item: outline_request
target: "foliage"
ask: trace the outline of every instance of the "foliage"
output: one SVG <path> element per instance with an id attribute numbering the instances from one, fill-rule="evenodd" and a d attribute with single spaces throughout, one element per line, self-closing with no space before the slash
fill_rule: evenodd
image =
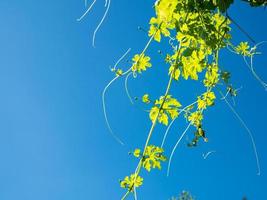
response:
<path id="1" fill-rule="evenodd" d="M 192 142 L 187 145 L 191 147 L 196 146 L 201 138 L 206 142 L 208 141 L 204 127 L 203 121 L 205 112 L 209 107 L 215 105 L 216 96 L 215 89 L 221 90 L 221 84 L 225 87 L 228 95 L 237 96 L 237 90 L 232 85 L 230 79 L 231 75 L 229 71 L 222 70 L 219 61 L 221 49 L 226 48 L 239 55 L 244 57 L 252 57 L 256 52 L 256 46 L 251 47 L 248 42 L 241 42 L 235 46 L 231 41 L 231 19 L 228 17 L 227 10 L 233 2 L 233 0 L 220 1 L 221 0 L 159 0 L 154 4 L 155 16 L 150 19 L 148 32 L 149 40 L 140 54 L 135 54 L 133 58 L 131 67 L 125 72 L 119 69 L 115 71 L 116 78 L 126 75 L 128 76 L 132 74 L 135 78 L 137 73 L 140 75 L 152 67 L 150 55 L 146 55 L 146 51 L 154 40 L 159 44 L 164 40 L 169 40 L 169 47 L 172 53 L 166 53 L 164 60 L 169 67 L 168 71 L 169 81 L 166 87 L 165 93 L 155 100 L 151 99 L 149 94 L 144 94 L 141 101 L 149 106 L 149 117 L 151 121 L 151 127 L 149 132 L 143 149 L 135 149 L 131 154 L 139 160 L 135 171 L 130 176 L 126 176 L 120 183 L 121 187 L 127 190 L 122 199 L 124 199 L 133 192 L 136 198 L 136 188 L 140 187 L 143 183 L 143 179 L 140 175 L 141 170 L 144 169 L 149 172 L 153 169 L 162 169 L 162 162 L 167 160 L 162 147 L 150 144 L 150 140 L 154 131 L 156 124 L 171 125 L 170 120 L 174 121 L 177 118 L 182 115 L 189 124 L 179 140 L 177 142 L 170 157 L 169 166 L 176 147 L 191 125 L 194 129 Z M 173 84 L 178 84 L 181 79 L 196 81 L 200 83 L 205 88 L 201 93 L 197 95 L 195 101 L 185 106 L 180 103 L 174 95 L 170 94 L 170 89 Z M 193 200 L 193 196 L 184 191 L 178 199 L 181 200 Z M 260 3 L 258 1 L 248 1 L 252 4 Z"/>
<path id="2" fill-rule="evenodd" d="M 155 145 L 149 145 L 151 146 L 147 146 L 146 151 L 143 153 L 142 154 L 140 149 L 135 149 L 134 153 L 132 154 L 136 157 L 141 159 L 142 167 L 146 169 L 149 173 L 151 170 L 151 168 L 156 168 L 161 169 L 161 161 L 166 161 L 166 157 L 163 154 L 164 150 L 162 148 L 154 146 Z"/>
<path id="3" fill-rule="evenodd" d="M 139 54 L 137 54 L 133 57 L 132 62 L 133 60 L 133 65 L 131 69 L 132 69 L 133 72 L 137 72 L 136 71 L 140 73 L 143 71 L 147 71 L 145 70 L 149 67 L 151 67 L 151 63 L 148 61 L 150 61 L 150 57 L 144 55 L 144 54 L 137 55 Z"/>
<path id="4" fill-rule="evenodd" d="M 236 47 L 236 51 L 239 55 L 240 54 L 244 56 L 249 56 L 250 54 L 248 42 L 242 42 Z"/>
<path id="5" fill-rule="evenodd" d="M 143 180 L 144 179 L 139 176 L 135 174 L 134 174 L 130 175 L 130 176 L 131 177 L 127 176 L 123 179 L 125 180 L 120 181 L 120 184 L 122 188 L 126 188 L 128 191 L 133 192 L 134 188 L 136 188 L 142 185 L 143 181 Z"/>
<path id="6" fill-rule="evenodd" d="M 236 54 L 242 56 L 253 75 L 262 85 L 267 90 L 267 85 L 255 72 L 253 66 L 253 56 L 260 53 L 255 51 L 260 44 L 267 43 L 266 41 L 250 46 L 248 42 L 242 40 L 238 45 L 234 45 L 231 41 L 230 26 L 232 21 L 254 44 L 255 42 L 228 14 L 229 7 L 233 4 L 234 0 L 156 0 L 154 7 L 155 12 L 155 16 L 149 20 L 149 26 L 148 35 L 150 38 L 141 53 L 135 54 L 132 59 L 132 65 L 127 71 L 123 72 L 122 69 L 116 69 L 117 65 L 123 57 L 127 54 L 129 50 L 123 56 L 115 65 L 111 70 L 115 76 L 107 85 L 102 94 L 102 98 L 104 114 L 107 125 L 111 134 L 119 143 L 123 144 L 117 136 L 112 131 L 107 118 L 105 106 L 105 93 L 108 87 L 116 80 L 121 77 L 126 76 L 125 81 L 126 92 L 130 99 L 131 103 L 133 103 L 127 88 L 127 79 L 131 74 L 136 79 L 137 73 L 141 74 L 152 67 L 151 58 L 146 52 L 153 40 L 160 44 L 164 39 L 169 41 L 169 47 L 172 53 L 166 53 L 164 61 L 168 64 L 168 71 L 169 81 L 164 94 L 155 100 L 151 99 L 149 94 L 144 94 L 141 101 L 149 106 L 149 117 L 151 121 L 151 127 L 149 132 L 143 149 L 135 149 L 131 154 L 139 160 L 135 172 L 120 181 L 120 186 L 126 190 L 122 200 L 133 192 L 136 200 L 136 188 L 140 187 L 143 183 L 143 179 L 140 175 L 141 169 L 146 169 L 149 173 L 153 168 L 162 169 L 162 162 L 167 160 L 162 147 L 170 127 L 177 118 L 183 114 L 184 118 L 189 124 L 175 145 L 169 158 L 168 172 L 173 152 L 191 125 L 195 128 L 192 141 L 187 145 L 190 147 L 196 147 L 201 137 L 205 142 L 209 142 L 203 127 L 204 111 L 215 104 L 216 96 L 215 89 L 218 90 L 222 97 L 247 131 L 250 136 L 253 146 L 258 168 L 258 174 L 260 174 L 260 168 L 256 149 L 254 141 L 250 131 L 244 122 L 232 107 L 226 99 L 228 95 L 232 97 L 237 96 L 238 89 L 234 88 L 230 81 L 231 73 L 222 69 L 219 62 L 219 52 L 225 48 Z M 169 91 L 173 83 L 179 83 L 180 79 L 197 81 L 205 87 L 204 91 L 196 96 L 196 100 L 184 107 Z M 153 145 L 149 143 L 157 123 L 168 126 L 161 146 Z M 96 33 L 102 24 L 109 10 L 111 0 L 105 0 L 105 12 L 93 35 L 93 45 L 94 47 Z M 263 6 L 267 6 L 267 0 L 241 0 L 248 3 L 253 7 Z M 182 192 L 177 200 L 193 200 L 194 198 L 187 192 Z M 82 16 L 76 21 L 81 21 L 91 9 L 97 0 L 94 0 Z M 226 96 L 222 95 L 220 84 L 226 89 Z M 246 58 L 250 58 L 250 65 L 247 61 Z"/>
<path id="7" fill-rule="evenodd" d="M 149 116 L 152 122 L 154 122 L 157 120 L 159 121 L 157 122 L 164 124 L 164 125 L 168 125 L 168 122 L 169 116 L 172 120 L 173 119 L 179 116 L 178 109 L 182 105 L 176 99 L 171 97 L 171 95 L 166 95 L 168 96 L 161 96 L 159 100 L 156 100 L 153 107 L 151 108 Z"/>

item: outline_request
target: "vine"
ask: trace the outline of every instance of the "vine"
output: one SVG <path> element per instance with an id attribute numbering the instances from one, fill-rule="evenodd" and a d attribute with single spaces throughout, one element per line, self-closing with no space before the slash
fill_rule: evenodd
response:
<path id="1" fill-rule="evenodd" d="M 136 188 L 142 185 L 143 179 L 140 175 L 141 170 L 143 169 L 149 172 L 156 168 L 161 169 L 161 163 L 167 160 L 163 147 L 170 128 L 177 118 L 183 114 L 188 124 L 173 148 L 168 163 L 167 175 L 169 175 L 172 158 L 179 143 L 189 130 L 192 125 L 195 128 L 194 137 L 189 146 L 196 146 L 201 138 L 206 142 L 208 141 L 203 125 L 204 111 L 209 107 L 214 105 L 216 97 L 215 92 L 215 88 L 219 89 L 220 94 L 248 132 L 252 141 L 258 169 L 258 174 L 260 174 L 260 166 L 255 143 L 251 132 L 243 121 L 226 99 L 227 95 L 236 96 L 237 92 L 230 83 L 230 73 L 222 70 L 219 63 L 219 54 L 220 50 L 226 47 L 231 47 L 231 51 L 242 56 L 246 62 L 247 57 L 251 59 L 257 54 L 256 49 L 257 45 L 250 47 L 247 42 L 242 42 L 236 46 L 231 43 L 230 26 L 232 20 L 226 12 L 232 1 L 221 2 L 217 1 L 201 1 L 189 0 L 185 1 L 173 0 L 160 0 L 155 3 L 155 7 L 156 16 L 151 18 L 150 23 L 150 28 L 148 32 L 150 39 L 144 49 L 140 54 L 136 54 L 132 59 L 133 63 L 130 69 L 133 74 L 139 73 L 140 74 L 152 66 L 150 62 L 151 58 L 144 54 L 152 40 L 160 43 L 163 37 L 169 38 L 169 43 L 173 53 L 172 55 L 167 54 L 165 60 L 169 67 L 169 80 L 164 95 L 156 99 L 152 100 L 148 94 L 144 94 L 142 99 L 143 103 L 150 105 L 149 117 L 152 123 L 144 146 L 142 150 L 138 148 L 133 151 L 132 155 L 139 160 L 136 168 L 134 172 L 120 181 L 121 187 L 126 189 L 126 193 L 122 196 L 122 200 L 126 198 L 129 194 L 133 193 L 136 200 L 137 198 Z M 186 106 L 182 106 L 180 102 L 170 94 L 170 89 L 173 83 L 178 81 L 182 78 L 186 80 L 190 79 L 201 82 L 207 90 L 199 95 L 194 102 Z M 161 146 L 150 144 L 150 140 L 157 124 L 161 124 L 168 126 L 163 139 Z M 261 80 L 255 72 L 252 63 L 245 62 L 253 74 L 265 88 L 265 83 Z M 226 95 L 222 94 L 219 87 L 219 83 L 226 86 Z M 204 78 L 199 81 L 199 75 L 204 73 Z M 206 158 L 212 152 L 210 152 L 204 157 Z"/>
<path id="2" fill-rule="evenodd" d="M 111 3 L 111 0 L 105 0 L 105 2 L 104 7 L 106 8 L 102 18 L 101 19 L 99 23 L 94 31 L 92 39 L 92 46 L 95 47 L 95 41 L 96 35 L 98 31 L 105 19 L 109 11 Z M 78 22 L 82 21 L 84 18 L 91 10 L 95 4 L 97 0 L 93 0 L 93 2 L 88 6 L 87 3 L 88 3 L 87 0 L 85 0 L 85 7 L 89 7 L 86 10 L 82 15 L 82 16 L 77 19 Z"/>
<path id="3" fill-rule="evenodd" d="M 121 199 L 124 200 L 131 194 L 137 199 L 137 189 L 142 185 L 144 180 L 141 176 L 142 170 L 149 172 L 154 169 L 161 169 L 162 163 L 167 161 L 167 157 L 164 153 L 164 147 L 170 128 L 180 116 L 184 117 L 187 123 L 186 127 L 176 142 L 170 154 L 168 162 L 167 175 L 169 175 L 173 155 L 180 142 L 190 129 L 194 127 L 193 138 L 188 145 L 190 148 L 196 146 L 200 140 L 208 143 L 208 138 L 204 127 L 203 120 L 205 112 L 209 107 L 214 106 L 218 93 L 241 123 L 248 133 L 252 143 L 256 160 L 258 175 L 260 175 L 260 164 L 254 139 L 250 130 L 239 115 L 231 105 L 227 99 L 228 96 L 235 97 L 239 89 L 236 89 L 232 86 L 230 78 L 230 72 L 223 70 L 220 64 L 220 51 L 225 48 L 236 54 L 243 57 L 245 63 L 253 75 L 266 90 L 267 84 L 257 74 L 253 66 L 253 60 L 254 56 L 260 54 L 257 50 L 258 46 L 267 42 L 256 43 L 229 15 L 227 11 L 234 0 L 221 1 L 217 0 L 157 0 L 154 6 L 155 12 L 155 16 L 150 19 L 148 33 L 149 39 L 141 53 L 134 55 L 131 61 L 131 65 L 125 72 L 117 67 L 121 60 L 130 52 L 129 48 L 110 70 L 116 75 L 107 85 L 102 94 L 102 100 L 105 119 L 110 133 L 120 144 L 124 144 L 117 135 L 114 134 L 109 123 L 106 111 L 105 98 L 105 94 L 107 90 L 113 82 L 120 78 L 125 77 L 125 90 L 132 104 L 134 103 L 129 93 L 127 84 L 129 76 L 137 77 L 152 67 L 151 57 L 145 53 L 153 41 L 160 43 L 165 39 L 169 40 L 169 48 L 172 53 L 164 55 L 164 60 L 169 67 L 168 75 L 169 79 L 165 89 L 165 93 L 156 99 L 151 98 L 149 94 L 143 94 L 142 101 L 145 105 L 150 106 L 148 118 L 151 120 L 151 125 L 143 148 L 137 148 L 130 154 L 138 160 L 135 170 L 120 181 L 120 186 L 126 190 Z M 200 83 L 204 86 L 203 92 L 199 94 L 193 102 L 185 105 L 169 92 L 173 84 L 178 84 L 181 79 L 187 80 L 191 79 Z M 241 42 L 235 46 L 231 41 L 231 22 L 235 25 L 251 40 L 254 45 L 250 46 L 248 42 Z M 150 144 L 157 123 L 167 126 L 161 145 Z M 110 5 L 111 0 L 106 0 L 105 4 L 106 10 L 102 19 L 94 32 L 93 41 L 94 46 L 95 35 L 106 16 Z M 247 1 L 252 6 L 265 6 L 267 1 Z M 96 0 L 94 0 L 83 15 L 78 20 L 82 20 L 86 14 L 90 11 Z M 211 151 L 206 154 L 202 154 L 204 159 L 216 151 Z M 222 89 L 226 91 L 224 95 Z"/>

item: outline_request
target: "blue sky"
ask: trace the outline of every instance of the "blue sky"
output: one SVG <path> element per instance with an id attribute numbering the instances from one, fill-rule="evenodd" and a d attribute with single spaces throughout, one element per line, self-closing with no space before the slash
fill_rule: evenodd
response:
<path id="1" fill-rule="evenodd" d="M 127 153 L 135 148 L 143 146 L 150 124 L 148 115 L 137 106 L 132 106 L 126 96 L 122 79 L 113 84 L 107 94 L 107 109 L 110 122 L 115 131 L 127 145 L 121 146 L 110 137 L 103 116 L 101 100 L 101 94 L 104 87 L 113 76 L 109 69 L 128 48 L 133 48 L 128 59 L 143 48 L 148 38 L 144 32 L 136 30 L 139 25 L 147 30 L 149 18 L 154 15 L 152 7 L 154 0 L 112 1 L 110 11 L 103 25 L 96 36 L 96 49 L 91 46 L 92 34 L 104 11 L 104 0 L 98 0 L 94 8 L 82 22 L 78 23 L 76 19 L 85 11 L 84 1 L 65 1 L 1 0 L 0 25 L 0 93 L 0 200 L 96 200 L 119 199 L 124 191 L 120 189 L 118 180 L 131 173 L 138 162 Z M 221 66 L 231 71 L 234 85 L 242 88 L 236 100 L 235 108 L 253 132 L 257 146 L 262 170 L 261 176 L 256 175 L 257 170 L 251 142 L 246 132 L 222 100 L 216 101 L 216 105 L 206 112 L 204 124 L 209 138 L 209 143 L 200 143 L 199 147 L 191 149 L 186 146 L 186 137 L 182 142 L 173 159 L 170 177 L 166 177 L 166 163 L 161 171 L 156 170 L 150 173 L 143 173 L 145 180 L 143 187 L 138 190 L 139 199 L 149 199 L 162 200 L 167 199 L 183 190 L 189 190 L 199 200 L 238 200 L 245 196 L 252 200 L 266 200 L 267 175 L 266 138 L 266 93 L 244 64 L 241 58 L 224 50 L 221 54 Z M 154 59 L 152 68 L 138 78 L 129 80 L 129 88 L 132 95 L 139 97 L 148 92 L 155 98 L 162 95 L 167 81 L 167 68 L 159 58 L 157 50 L 167 51 L 161 46 L 154 42 L 148 52 Z M 259 8 L 252 8 L 239 1 L 228 12 L 257 42 L 267 40 L 267 29 L 265 25 L 267 18 L 266 10 Z M 197 83 L 183 81 L 172 88 L 172 94 L 185 104 L 190 102 L 201 90 Z M 183 120 L 179 120 L 173 127 L 167 141 L 166 152 L 167 156 L 186 125 Z M 262 46 L 263 55 L 255 60 L 256 70 L 267 81 L 267 46 Z M 164 127 L 158 125 L 152 139 L 153 144 L 159 143 L 163 137 Z M 235 44 L 248 39 L 233 25 L 233 40 Z M 211 150 L 217 151 L 204 161 L 202 154 Z M 130 63 L 122 62 L 121 68 L 127 68 Z M 192 136 L 192 129 L 188 136 Z"/>

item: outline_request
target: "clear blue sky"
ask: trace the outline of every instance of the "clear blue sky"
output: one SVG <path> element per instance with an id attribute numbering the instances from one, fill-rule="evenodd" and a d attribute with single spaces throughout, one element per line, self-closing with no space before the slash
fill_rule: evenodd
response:
<path id="1" fill-rule="evenodd" d="M 122 0 L 112 1 L 110 11 L 96 38 L 96 49 L 91 46 L 92 34 L 104 11 L 104 0 L 98 0 L 92 12 L 80 24 L 76 20 L 84 11 L 84 1 L 66 1 L 0 0 L 0 94 L 0 200 L 118 200 L 124 192 L 117 181 L 133 171 L 138 161 L 127 154 L 136 147 L 142 147 L 144 143 L 150 124 L 147 114 L 129 103 L 125 93 L 122 79 L 115 83 L 107 93 L 107 109 L 111 124 L 114 130 L 124 141 L 127 145 L 121 146 L 110 137 L 104 121 L 101 104 L 101 93 L 104 87 L 113 76 L 109 69 L 128 48 L 132 48 L 130 56 L 141 51 L 148 38 L 145 33 L 137 30 L 138 25 L 148 29 L 148 20 L 153 15 L 152 0 L 142 0 L 128 1 Z M 183 190 L 189 190 L 199 200 L 239 200 L 245 195 L 251 200 L 265 200 L 267 184 L 266 106 L 267 94 L 245 66 L 240 57 L 225 51 L 221 54 L 221 67 L 232 71 L 233 82 L 236 87 L 243 87 L 236 99 L 236 109 L 253 132 L 257 146 L 262 170 L 262 176 L 256 176 L 257 169 L 251 143 L 245 130 L 223 102 L 218 100 L 214 106 L 205 114 L 205 126 L 210 143 L 200 143 L 199 147 L 191 149 L 186 146 L 186 137 L 182 142 L 174 157 L 170 176 L 166 178 L 166 164 L 161 171 L 155 170 L 149 174 L 143 173 L 145 180 L 143 187 L 138 190 L 139 200 L 165 200 Z M 267 39 L 267 11 L 263 9 L 253 9 L 238 1 L 228 12 L 257 42 Z M 129 88 L 132 95 L 141 97 L 147 91 L 155 98 L 162 95 L 167 79 L 167 67 L 158 59 L 154 59 L 152 68 L 136 79 L 129 79 Z M 190 102 L 201 90 L 196 83 L 181 82 L 172 89 L 172 94 L 185 104 Z M 173 128 L 167 140 L 166 152 L 167 156 L 186 125 L 181 119 Z M 267 46 L 263 46 L 263 56 L 255 61 L 256 70 L 267 80 Z M 163 137 L 164 127 L 158 126 L 152 139 L 153 143 L 158 144 Z M 247 39 L 234 25 L 233 27 L 234 44 Z M 167 51 L 155 42 L 147 53 L 154 58 L 158 57 L 157 50 Z M 211 150 L 217 151 L 204 161 L 202 154 Z M 120 67 L 125 68 L 130 64 L 124 61 Z M 192 129 L 188 136 L 192 136 Z"/>

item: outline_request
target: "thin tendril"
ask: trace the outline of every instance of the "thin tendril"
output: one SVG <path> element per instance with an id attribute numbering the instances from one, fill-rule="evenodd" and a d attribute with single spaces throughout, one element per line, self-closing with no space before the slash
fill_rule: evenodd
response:
<path id="1" fill-rule="evenodd" d="M 169 125 L 166 130 L 162 141 L 161 148 L 163 148 L 166 138 L 168 134 L 169 130 L 174 122 L 177 118 L 174 118 Z"/>
<path id="2" fill-rule="evenodd" d="M 226 99 L 226 98 L 230 92 L 230 89 L 228 89 L 227 92 L 221 99 L 222 100 Z"/>
<path id="3" fill-rule="evenodd" d="M 90 5 L 86 11 L 81 17 L 76 20 L 79 21 L 80 21 L 89 13 L 93 6 L 96 2 L 96 0 L 94 0 L 91 5 Z M 87 4 L 87 1 L 86 2 Z"/>
<path id="4" fill-rule="evenodd" d="M 118 65 L 125 57 L 131 50 L 131 48 L 129 48 L 118 60 L 115 64 L 113 68 L 112 69 L 112 70 L 116 70 L 116 68 Z"/>
<path id="5" fill-rule="evenodd" d="M 132 73 L 132 72 L 128 74 L 127 75 L 125 79 L 124 85 L 125 87 L 126 93 L 132 105 L 133 103 L 133 102 L 128 90 L 128 78 Z M 113 67 L 112 69 L 111 67 L 111 71 L 115 71 L 118 65 L 125 57 L 131 50 L 131 48 L 129 48 L 118 60 Z"/>
<path id="6" fill-rule="evenodd" d="M 231 45 L 227 44 L 226 46 L 229 51 L 235 54 L 238 54 Z M 230 47 L 231 47 L 231 48 L 230 49 Z M 234 49 L 231 49 L 232 48 Z"/>
<path id="7" fill-rule="evenodd" d="M 250 67 L 248 64 L 246 59 L 244 58 L 246 64 L 251 70 L 256 79 L 262 84 L 266 91 L 267 89 L 267 85 L 257 74 L 254 69 L 253 64 L 253 55 L 252 53 L 250 60 L 250 64 L 251 62 Z M 252 51 L 254 50 L 259 46 L 263 44 L 267 43 L 267 41 L 263 41 L 258 43 L 250 50 Z"/>
<path id="8" fill-rule="evenodd" d="M 177 118 L 174 118 L 167 128 L 166 130 L 162 141 L 161 148 L 163 148 L 166 138 L 168 134 L 169 130 L 171 127 L 173 123 Z M 192 103 L 180 110 L 178 114 L 179 115 L 183 112 L 189 107 L 197 103 L 197 101 L 196 101 Z"/>
<path id="9" fill-rule="evenodd" d="M 107 7 L 105 12 L 100 22 L 96 28 L 93 34 L 92 46 L 95 47 L 95 40 L 96 34 L 98 30 L 102 24 L 104 20 L 105 19 L 110 7 L 111 1 L 112 0 L 106 0 L 107 4 L 107 6 L 105 2 L 105 7 Z"/>
<path id="10" fill-rule="evenodd" d="M 134 187 L 134 200 L 137 200 L 137 196 L 136 187 Z"/>
<path id="11" fill-rule="evenodd" d="M 111 135 L 121 144 L 124 145 L 119 139 L 113 132 L 109 123 L 108 120 L 106 112 L 105 98 L 105 94 L 110 85 L 116 80 L 120 77 L 125 75 L 129 73 L 132 69 L 132 68 L 131 66 L 128 70 L 121 75 L 116 77 L 109 82 L 104 89 L 102 95 L 102 99 L 103 109 L 105 120 L 109 130 L 110 130 Z M 142 54 L 146 51 L 154 36 L 155 35 L 151 36 L 148 42 L 143 50 L 141 54 Z M 128 194 L 127 192 L 123 198 L 125 198 Z M 136 62 L 138 62 L 137 60 Z"/>
<path id="12" fill-rule="evenodd" d="M 262 41 L 258 43 L 254 46 L 256 47 L 265 43 L 267 43 L 267 41 Z"/>
<path id="13" fill-rule="evenodd" d="M 246 65 L 251 71 L 253 75 L 260 83 L 264 88 L 266 91 L 267 89 L 267 83 L 262 80 L 255 71 L 253 65 L 253 59 L 254 53 L 253 55 L 252 51 L 254 51 L 257 47 L 258 46 L 262 44 L 267 43 L 267 41 L 264 41 L 260 42 L 254 45 L 255 46 L 251 49 L 250 54 L 251 52 L 250 60 L 250 65 L 248 62 L 245 56 L 243 56 L 243 59 Z M 228 44 L 226 45 L 228 46 L 226 46 L 229 51 L 235 54 L 239 54 L 237 52 L 231 49 L 230 48 Z M 234 49 L 233 46 L 232 48 Z"/>
<path id="14" fill-rule="evenodd" d="M 253 64 L 253 55 L 251 55 L 250 58 L 250 64 L 248 63 L 244 55 L 243 58 L 243 59 L 246 65 L 251 71 L 253 75 L 260 83 L 265 89 L 266 91 L 267 89 L 267 85 L 257 74 L 254 69 Z"/>
<path id="15" fill-rule="evenodd" d="M 237 118 L 240 122 L 244 128 L 245 128 L 249 136 L 252 143 L 253 148 L 255 157 L 256 158 L 257 170 L 258 170 L 257 175 L 260 175 L 261 172 L 259 160 L 256 146 L 253 135 L 252 134 L 252 133 L 246 124 L 236 111 L 231 105 L 228 101 L 227 99 L 224 99 L 225 102 Z M 222 92 L 220 92 L 221 96 L 223 96 Z"/>
<path id="16" fill-rule="evenodd" d="M 120 76 L 117 76 L 110 81 L 105 87 L 102 94 L 102 103 L 103 111 L 105 119 L 105 121 L 109 130 L 110 133 L 114 139 L 122 145 L 124 145 L 124 143 L 120 140 L 118 136 L 116 136 L 112 130 L 108 119 L 106 109 L 105 96 L 106 92 L 112 83 L 114 83 L 114 81 L 130 72 L 131 68 L 129 69 Z"/>
<path id="17" fill-rule="evenodd" d="M 124 143 L 118 138 L 119 137 L 115 135 L 112 130 L 107 116 L 106 109 L 105 98 L 105 94 L 107 90 L 112 83 L 120 77 L 118 76 L 117 76 L 111 80 L 106 86 L 103 91 L 102 96 L 102 101 L 103 111 L 105 119 L 105 121 L 109 130 L 110 133 L 115 140 L 122 145 L 124 145 Z"/>
<path id="18" fill-rule="evenodd" d="M 168 164 L 167 172 L 167 176 L 169 176 L 170 169 L 171 165 L 172 158 L 178 145 L 182 139 L 185 135 L 188 130 L 192 124 L 193 123 L 189 123 L 188 125 L 178 140 L 175 145 L 173 149 L 172 150 Z"/>
<path id="19" fill-rule="evenodd" d="M 128 89 L 128 79 L 131 74 L 132 76 L 132 72 L 128 74 L 125 79 L 124 85 L 127 96 L 128 97 L 131 104 L 135 104 L 134 103 Z"/>
<path id="20" fill-rule="evenodd" d="M 233 105 L 236 106 L 236 103 L 234 97 L 232 96 Z"/>
<path id="21" fill-rule="evenodd" d="M 203 159 L 207 159 L 207 157 L 211 154 L 217 152 L 213 150 L 211 151 L 210 151 L 205 154 L 203 153 L 202 157 L 203 155 Z"/>

